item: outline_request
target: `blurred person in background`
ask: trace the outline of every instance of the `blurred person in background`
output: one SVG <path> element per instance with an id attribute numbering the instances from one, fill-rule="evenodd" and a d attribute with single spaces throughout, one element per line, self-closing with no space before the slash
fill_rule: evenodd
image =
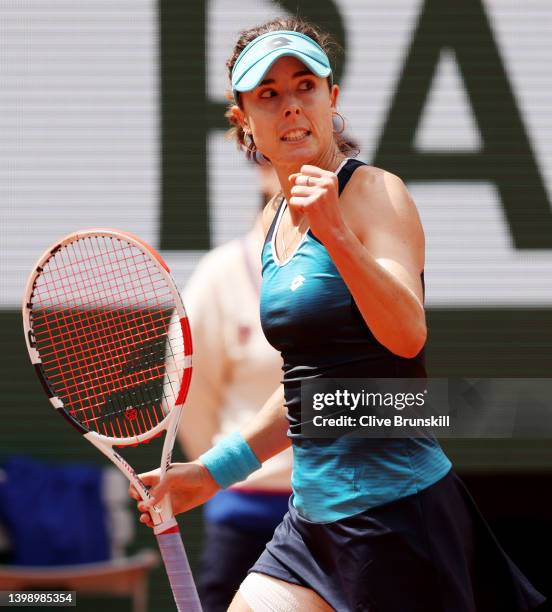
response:
<path id="1" fill-rule="evenodd" d="M 214 249 L 203 257 L 185 287 L 184 300 L 191 327 L 194 348 L 193 375 L 179 434 L 182 449 L 190 459 L 195 459 L 219 440 L 247 423 L 278 384 L 282 376 L 282 360 L 280 355 L 267 341 L 261 329 L 259 313 L 259 294 L 261 282 L 261 253 L 264 237 L 259 214 L 253 227 L 245 236 Z M 198 588 L 204 612 L 219 612 L 227 609 L 242 580 L 263 550 L 286 511 L 291 491 L 290 483 L 292 455 L 289 448 L 265 463 L 264 467 L 245 481 L 219 493 L 206 504 L 204 510 L 205 539 L 200 565 Z M 277 177 L 269 163 L 256 164 L 261 188 L 261 210 L 280 188 Z"/>

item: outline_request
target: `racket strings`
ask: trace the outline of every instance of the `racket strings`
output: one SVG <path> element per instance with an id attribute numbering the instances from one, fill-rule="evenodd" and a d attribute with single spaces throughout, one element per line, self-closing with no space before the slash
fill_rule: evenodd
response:
<path id="1" fill-rule="evenodd" d="M 82 369 L 82 363 L 76 364 L 81 368 L 80 379 L 78 369 L 73 387 L 66 384 L 66 393 L 71 394 L 77 394 L 77 402 L 67 402 L 74 413 L 96 408 L 103 402 L 102 415 L 104 419 L 125 409 L 132 403 L 139 408 L 147 408 L 149 403 L 155 402 L 153 407 L 156 413 L 153 418 L 156 422 L 162 419 L 165 413 L 159 410 L 158 396 L 152 397 L 151 386 L 142 386 L 140 396 L 132 392 L 119 396 L 113 394 L 124 392 L 127 387 L 132 388 L 142 383 L 162 378 L 163 374 L 162 366 L 148 363 L 147 356 L 143 353 L 139 364 L 131 358 L 126 360 L 128 374 L 124 377 L 121 372 L 116 384 L 112 383 L 113 371 L 109 371 L 103 377 L 97 368 L 93 367 L 96 380 L 90 380 L 89 372 L 90 368 Z M 78 384 L 86 385 L 91 382 L 96 384 L 100 394 L 87 391 L 83 392 L 78 388 Z M 67 368 L 62 373 L 62 383 L 68 381 Z M 134 434 L 134 428 L 132 423 L 130 428 Z M 86 406 L 79 407 L 85 400 Z M 110 394 L 106 401 L 106 393 Z M 84 418 L 91 419 L 86 414 Z M 148 429 L 152 423 L 147 423 Z M 148 419 L 152 417 L 148 412 Z M 98 416 L 93 418 L 98 421 Z M 146 365 L 150 365 L 149 369 Z"/>
<path id="2" fill-rule="evenodd" d="M 91 310 L 86 322 L 77 318 L 78 312 L 67 310 L 63 311 L 46 311 L 42 316 L 47 316 L 49 320 L 54 320 L 57 325 L 66 325 L 67 331 L 81 334 L 81 346 L 87 348 L 95 342 L 102 340 L 99 330 L 103 323 L 113 327 L 114 331 L 111 336 L 107 338 L 103 337 L 103 349 L 102 353 L 108 362 L 111 358 L 108 353 L 113 351 L 113 358 L 118 357 L 121 346 L 125 346 L 125 337 L 129 334 L 140 337 L 144 342 L 158 338 L 160 342 L 166 341 L 166 312 L 162 312 L 150 310 L 147 317 L 140 318 L 136 312 L 132 326 L 129 322 L 129 315 L 128 310 L 111 311 L 108 318 L 106 312 L 98 309 Z M 40 312 L 34 312 L 36 334 L 37 340 L 46 337 L 50 342 L 51 350 L 44 349 L 42 356 L 46 358 L 57 353 L 64 348 L 65 338 L 53 339 L 48 326 L 41 331 L 42 320 Z M 85 333 L 91 335 L 90 339 L 83 339 Z M 159 332 L 155 337 L 152 332 Z M 176 337 L 168 339 L 174 341 Z"/>
<path id="3" fill-rule="evenodd" d="M 73 416 L 88 428 L 113 437 L 131 437 L 148 431 L 163 419 L 172 405 L 180 382 L 184 348 L 179 326 L 173 323 L 174 299 L 169 286 L 155 264 L 141 250 L 126 242 L 106 237 L 89 237 L 75 241 L 55 252 L 43 267 L 32 296 L 32 316 L 33 332 L 48 380 Z"/>
<path id="4" fill-rule="evenodd" d="M 155 339 L 159 339 L 158 344 L 165 346 L 166 335 L 161 326 L 151 327 L 155 331 L 161 331 L 158 335 L 149 337 L 129 334 L 128 331 L 122 332 L 118 331 L 119 335 L 115 337 L 110 341 L 104 341 L 102 345 L 102 349 L 101 353 L 107 364 L 118 362 L 121 353 L 121 349 L 125 347 L 129 337 L 138 338 L 144 342 L 151 341 Z M 109 319 L 97 319 L 90 325 L 78 327 L 72 325 L 75 320 L 75 314 L 71 318 L 67 318 L 66 323 L 68 327 L 68 333 L 82 334 L 84 332 L 90 332 L 92 338 L 89 340 L 79 342 L 81 349 L 89 349 L 96 346 L 93 341 L 100 342 L 102 341 L 99 331 L 101 324 L 109 324 Z M 64 337 L 61 341 L 57 340 L 52 341 L 51 350 L 45 350 L 42 354 L 43 359 L 52 356 L 59 356 L 66 346 L 65 342 L 66 340 Z M 88 360 L 79 360 L 74 354 L 72 363 L 72 367 L 87 363 Z M 62 323 L 59 318 L 55 318 L 56 326 Z M 50 332 L 45 332 L 36 336 L 38 337 L 46 335 Z M 142 322 L 141 326 L 146 325 Z"/>
<path id="5" fill-rule="evenodd" d="M 50 269 L 47 274 L 42 274 L 39 278 L 34 291 L 36 298 L 43 295 L 42 301 L 58 301 L 61 294 L 69 301 L 78 302 L 79 307 L 91 308 L 99 302 L 100 306 L 109 305 L 113 310 L 119 305 L 129 305 L 129 301 L 138 295 L 137 288 L 145 292 L 140 295 L 140 303 L 144 302 L 148 293 L 139 279 L 129 278 L 127 273 L 116 274 L 124 263 L 127 267 L 132 264 L 134 273 L 138 275 L 148 272 L 151 264 L 140 251 L 131 256 L 119 259 L 115 262 L 117 267 L 112 266 L 108 267 L 96 256 L 90 256 L 90 264 L 105 266 L 94 271 L 94 277 L 90 277 L 90 270 L 82 266 L 86 260 L 78 260 L 73 262 L 73 274 L 69 275 L 70 269 L 68 263 L 63 265 L 69 272 L 63 277 L 56 274 L 57 268 Z M 158 302 L 158 291 L 167 285 L 162 277 L 155 278 L 150 276 L 150 282 L 149 292 L 154 304 Z M 67 248 L 59 252 L 59 257 L 66 255 Z M 124 290 L 119 286 L 119 281 L 125 281 Z M 54 259 L 49 262 L 52 266 L 58 262 Z M 58 311 L 63 312 L 63 303 Z M 122 252 L 122 248 L 113 252 Z M 87 288 L 91 289 L 87 295 Z"/>
<path id="6" fill-rule="evenodd" d="M 78 411 L 94 410 L 104 404 L 102 412 L 103 417 L 108 417 L 127 408 L 131 401 L 138 407 L 146 406 L 145 402 L 134 394 L 114 398 L 113 394 L 146 382 L 163 378 L 163 364 L 152 364 L 143 351 L 140 360 L 120 356 L 117 360 L 117 354 L 106 360 L 107 369 L 97 367 L 93 357 L 65 362 L 58 355 L 57 364 L 60 368 L 57 378 L 65 388 L 67 404 L 75 416 Z M 146 399 L 150 401 L 159 399 L 151 395 L 151 387 L 142 385 L 142 395 L 149 390 Z M 160 420 L 165 415 L 157 413 L 156 421 Z M 123 375 L 123 367 L 127 367 L 128 374 Z M 106 394 L 110 395 L 110 401 L 106 402 Z M 111 410 L 105 409 L 109 403 Z M 57 376 L 50 377 L 55 381 Z M 71 395 L 76 399 L 71 401 Z M 113 399 L 124 400 L 117 402 Z M 128 339 L 125 340 L 128 347 Z M 113 377 L 116 373 L 118 378 Z M 84 354 L 81 349 L 80 354 Z"/>

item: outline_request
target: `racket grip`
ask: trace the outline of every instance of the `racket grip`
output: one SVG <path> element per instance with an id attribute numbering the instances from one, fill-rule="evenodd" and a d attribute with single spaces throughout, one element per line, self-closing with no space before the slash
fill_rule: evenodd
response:
<path id="1" fill-rule="evenodd" d="M 156 536 L 159 547 L 164 563 L 171 587 L 177 608 L 178 612 L 202 612 L 202 609 L 182 540 L 177 527 Z"/>

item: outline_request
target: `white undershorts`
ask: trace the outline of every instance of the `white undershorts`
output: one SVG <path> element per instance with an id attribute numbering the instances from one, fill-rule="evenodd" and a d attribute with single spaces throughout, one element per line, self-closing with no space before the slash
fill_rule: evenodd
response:
<path id="1" fill-rule="evenodd" d="M 244 600 L 254 612 L 334 612 L 332 608 L 316 593 L 310 589 L 283 581 L 264 574 L 251 572 L 240 585 L 239 591 Z"/>

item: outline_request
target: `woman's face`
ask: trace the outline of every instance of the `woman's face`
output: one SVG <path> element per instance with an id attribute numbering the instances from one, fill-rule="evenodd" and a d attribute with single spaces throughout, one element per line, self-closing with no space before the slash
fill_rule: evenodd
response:
<path id="1" fill-rule="evenodd" d="M 243 118 L 254 139 L 257 148 L 275 165 L 294 165 L 312 162 L 324 156 L 333 149 L 332 111 L 335 110 L 339 89 L 335 84 L 330 91 L 326 79 L 315 76 L 297 58 L 285 56 L 275 62 L 261 83 L 252 91 L 241 94 Z"/>

